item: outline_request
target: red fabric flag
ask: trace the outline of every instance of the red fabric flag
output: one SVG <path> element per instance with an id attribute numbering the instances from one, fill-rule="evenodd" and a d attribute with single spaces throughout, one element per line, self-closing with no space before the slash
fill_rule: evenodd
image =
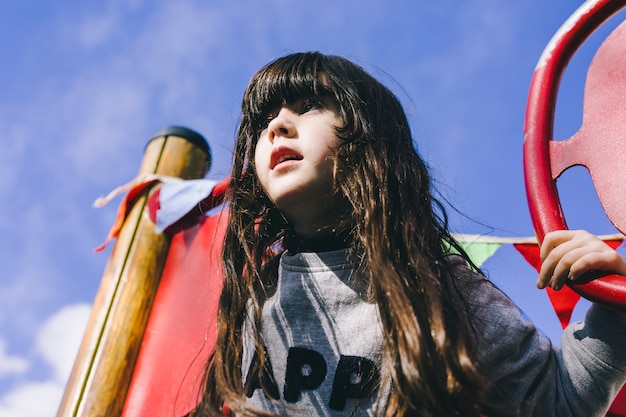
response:
<path id="1" fill-rule="evenodd" d="M 98 199 L 94 204 L 96 207 L 100 207 L 107 203 L 117 195 L 127 191 L 127 193 L 120 204 L 115 221 L 110 230 L 105 242 L 93 250 L 99 252 L 103 251 L 109 242 L 117 238 L 129 212 L 137 198 L 141 195 L 141 193 L 160 179 L 159 175 L 153 174 L 151 175 L 140 175 L 132 181 L 124 185 L 117 188 L 106 197 Z"/>

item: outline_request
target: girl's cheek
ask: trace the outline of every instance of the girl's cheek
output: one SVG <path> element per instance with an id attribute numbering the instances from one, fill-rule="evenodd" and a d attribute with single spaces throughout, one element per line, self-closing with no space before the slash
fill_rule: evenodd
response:
<path id="1" fill-rule="evenodd" d="M 268 146 L 269 142 L 260 138 L 256 145 L 256 147 L 254 150 L 254 159 L 255 175 L 258 181 L 264 188 L 266 187 L 265 180 L 268 173 L 269 167 L 269 161 L 271 149 L 271 146 Z"/>
<path id="2" fill-rule="evenodd" d="M 254 157 L 253 163 L 255 168 L 255 174 L 257 177 L 258 179 L 259 175 L 259 167 L 261 167 L 261 163 L 259 153 L 259 148 L 257 145 L 257 147 L 255 150 L 253 155 Z"/>
<path id="3" fill-rule="evenodd" d="M 269 167 L 269 162 L 271 153 L 273 146 L 273 142 L 270 140 L 269 135 L 265 134 L 265 135 L 260 136 L 257 142 L 255 150 L 255 159 L 259 161 L 259 163 L 266 163 Z"/>

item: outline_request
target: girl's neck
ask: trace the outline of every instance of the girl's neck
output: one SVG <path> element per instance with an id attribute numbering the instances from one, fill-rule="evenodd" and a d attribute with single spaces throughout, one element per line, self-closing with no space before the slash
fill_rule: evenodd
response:
<path id="1" fill-rule="evenodd" d="M 283 241 L 283 245 L 289 252 L 293 254 L 301 252 L 325 252 L 348 248 L 352 242 L 352 236 L 350 227 L 340 231 L 323 234 L 311 237 L 302 237 L 298 236 L 294 233 L 287 234 Z"/>

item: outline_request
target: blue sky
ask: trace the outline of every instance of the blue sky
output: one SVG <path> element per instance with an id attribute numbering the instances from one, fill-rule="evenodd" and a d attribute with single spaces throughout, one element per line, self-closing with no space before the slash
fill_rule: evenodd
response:
<path id="1" fill-rule="evenodd" d="M 26 0 L 19 2 L 3 1 L 0 16 L 0 136 L 0 263 L 4 272 L 0 280 L 0 417 L 30 417 L 54 415 L 109 254 L 91 251 L 103 241 L 115 215 L 117 201 L 101 209 L 92 208 L 93 200 L 135 177 L 145 144 L 160 128 L 174 124 L 190 127 L 206 137 L 213 151 L 213 166 L 207 177 L 218 179 L 227 175 L 241 95 L 252 74 L 268 61 L 294 51 L 313 50 L 342 55 L 360 63 L 398 94 L 409 116 L 420 152 L 429 162 L 440 192 L 458 211 L 450 211 L 454 232 L 512 237 L 533 236 L 525 198 L 521 162 L 524 110 L 532 72 L 545 45 L 580 2 L 477 0 L 472 2 L 395 0 L 386 1 L 188 0 L 115 0 L 96 2 Z M 558 343 L 559 325 L 544 294 L 534 288 L 536 273 L 510 245 L 504 246 L 484 265 L 490 277 L 511 295 L 534 322 Z M 600 212 L 587 178 L 578 170 L 563 179 L 563 204 L 572 228 L 586 228 L 600 235 L 616 232 Z M 603 31 L 578 53 L 564 77 L 558 103 L 556 138 L 566 138 L 576 131 L 580 123 L 583 71 Z M 583 190 L 589 197 L 579 198 L 573 190 Z"/>

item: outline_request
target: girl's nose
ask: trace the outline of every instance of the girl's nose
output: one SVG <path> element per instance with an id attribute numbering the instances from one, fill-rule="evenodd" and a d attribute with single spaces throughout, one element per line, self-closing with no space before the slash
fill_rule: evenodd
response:
<path id="1" fill-rule="evenodd" d="M 269 138 L 273 141 L 276 136 L 284 137 L 289 138 L 294 136 L 296 131 L 295 125 L 293 119 L 294 113 L 288 109 L 283 107 L 277 115 L 277 116 L 270 121 L 268 125 Z"/>

